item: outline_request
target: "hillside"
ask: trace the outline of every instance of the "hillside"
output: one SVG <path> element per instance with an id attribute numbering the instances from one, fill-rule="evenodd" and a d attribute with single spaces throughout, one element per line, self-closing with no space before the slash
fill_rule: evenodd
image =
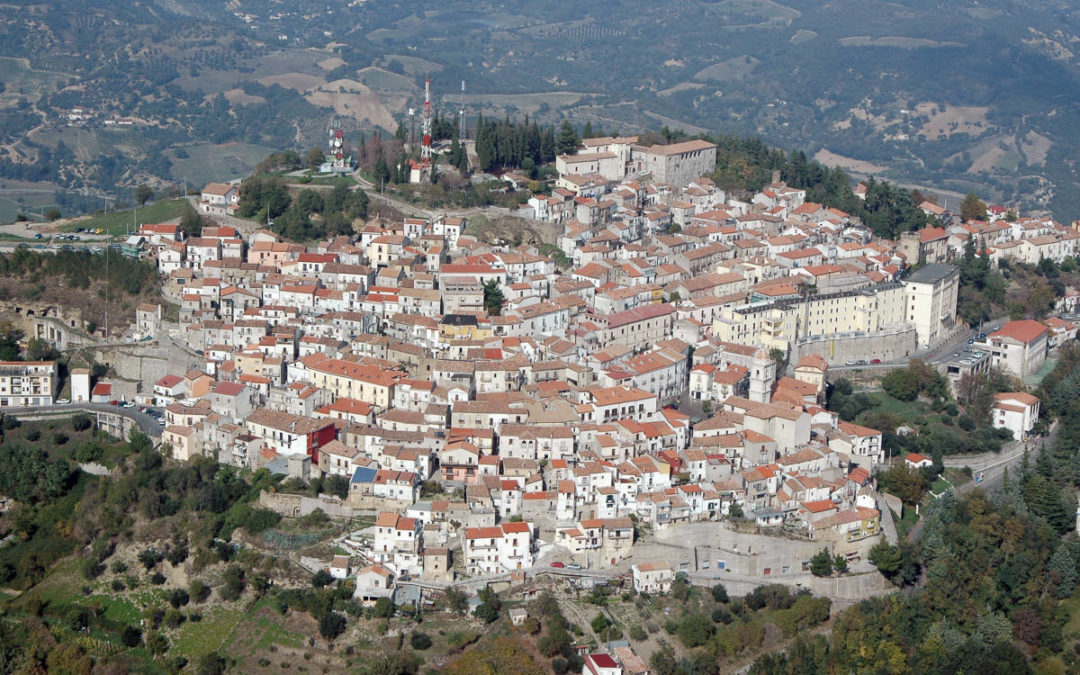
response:
<path id="1" fill-rule="evenodd" d="M 770 143 L 800 148 L 856 173 L 874 173 L 898 180 L 1054 210 L 1061 220 L 1080 216 L 1079 172 L 1071 152 L 1080 134 L 1080 55 L 1080 10 L 1064 0 L 984 0 L 881 2 L 787 0 L 686 0 L 674 3 L 613 2 L 417 2 L 404 5 L 377 0 L 338 6 L 299 1 L 286 7 L 245 0 L 222 5 L 203 0 L 182 4 L 158 0 L 136 8 L 95 0 L 67 0 L 49 5 L 0 7 L 0 56 L 6 90 L 0 94 L 0 177 L 110 190 L 151 177 L 172 181 L 241 176 L 262 149 L 319 144 L 332 115 L 353 137 L 377 129 L 391 133 L 407 107 L 418 105 L 425 73 L 431 73 L 439 112 L 452 117 L 460 107 L 460 80 L 467 80 L 466 114 L 529 116 L 549 122 L 562 116 L 608 130 L 669 126 L 688 130 L 761 135 Z M 88 119 L 60 119 L 79 106 Z"/>

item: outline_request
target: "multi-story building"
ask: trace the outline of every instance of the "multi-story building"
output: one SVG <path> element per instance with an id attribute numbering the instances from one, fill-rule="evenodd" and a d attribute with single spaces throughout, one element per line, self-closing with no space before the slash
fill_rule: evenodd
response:
<path id="1" fill-rule="evenodd" d="M 633 146 L 631 150 L 631 169 L 637 173 L 649 173 L 655 182 L 677 186 L 685 186 L 695 179 L 711 173 L 716 168 L 717 148 L 715 144 L 702 140 L 692 140 L 668 145 L 656 145 L 648 147 Z"/>
<path id="2" fill-rule="evenodd" d="M 374 528 L 373 542 L 369 557 L 375 562 L 389 566 L 399 574 L 406 572 L 412 574 L 420 572 L 422 566 L 420 556 L 422 527 L 417 519 L 405 517 L 397 513 L 389 512 L 382 512 L 378 515 Z"/>
<path id="3" fill-rule="evenodd" d="M 56 362 L 20 362 L 2 361 L 0 365 L 0 407 L 24 407 L 53 405 L 57 373 Z"/>
<path id="4" fill-rule="evenodd" d="M 993 426 L 997 428 L 1005 428 L 1012 431 L 1014 440 L 1024 440 L 1032 430 L 1039 416 L 1040 401 L 1037 397 L 1025 392 L 996 393 L 991 413 Z"/>
<path id="5" fill-rule="evenodd" d="M 1009 321 L 986 338 L 985 345 L 991 355 L 992 365 L 1021 378 L 1025 378 L 1038 372 L 1045 361 L 1048 348 L 1049 329 L 1043 324 L 1033 320 Z"/>
<path id="6" fill-rule="evenodd" d="M 672 323 L 675 317 L 675 308 L 669 303 L 641 306 L 607 315 L 591 314 L 582 322 L 596 328 L 582 337 L 582 341 L 588 343 L 595 342 L 597 349 L 601 349 L 612 343 L 618 343 L 634 349 L 649 346 L 663 339 L 670 334 Z"/>
<path id="7" fill-rule="evenodd" d="M 500 574 L 514 570 L 524 569 L 532 566 L 534 560 L 531 524 L 524 522 L 509 522 L 493 527 L 467 527 L 463 543 L 463 548 L 467 573 L 474 576 Z"/>
<path id="8" fill-rule="evenodd" d="M 250 434 L 264 440 L 265 446 L 282 455 L 307 455 L 317 462 L 320 447 L 336 439 L 336 430 L 333 422 L 328 419 L 311 419 L 265 408 L 258 408 L 245 420 Z"/>
<path id="9" fill-rule="evenodd" d="M 675 576 L 674 572 L 669 563 L 661 561 L 632 565 L 633 582 L 635 591 L 642 593 L 656 594 L 669 592 Z"/>
<path id="10" fill-rule="evenodd" d="M 959 272 L 956 266 L 932 263 L 924 266 L 913 273 L 903 281 L 906 291 L 906 322 L 915 326 L 917 339 L 919 347 L 925 349 L 940 342 L 955 327 L 959 282 Z"/>

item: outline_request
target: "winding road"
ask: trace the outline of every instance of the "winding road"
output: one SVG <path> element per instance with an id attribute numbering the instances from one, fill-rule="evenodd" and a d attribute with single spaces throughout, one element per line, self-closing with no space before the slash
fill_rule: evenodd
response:
<path id="1" fill-rule="evenodd" d="M 108 404 L 80 402 L 80 403 L 57 404 L 50 406 L 44 406 L 20 408 L 5 408 L 4 413 L 19 417 L 38 415 L 62 416 L 60 415 L 72 416 L 80 412 L 109 412 L 133 419 L 139 426 L 142 432 L 154 439 L 159 439 L 162 434 L 162 428 L 155 417 L 145 413 L 140 412 L 138 407 L 127 408 Z"/>

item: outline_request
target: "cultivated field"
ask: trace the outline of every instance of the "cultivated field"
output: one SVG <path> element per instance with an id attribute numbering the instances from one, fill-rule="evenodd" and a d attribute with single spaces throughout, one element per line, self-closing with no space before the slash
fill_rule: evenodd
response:
<path id="1" fill-rule="evenodd" d="M 485 114 L 493 110 L 500 111 L 508 107 L 512 106 L 522 113 L 533 114 L 545 104 L 552 109 L 556 109 L 566 106 L 573 105 L 589 94 L 576 92 L 543 92 L 527 94 L 501 95 L 484 94 L 474 95 L 468 95 L 469 104 L 473 109 L 480 107 Z"/>
<path id="2" fill-rule="evenodd" d="M 887 171 L 888 167 L 840 155 L 823 148 L 814 155 L 814 159 L 819 162 L 828 166 L 839 167 L 847 171 L 868 175 L 872 175 L 881 174 Z"/>
<path id="3" fill-rule="evenodd" d="M 221 181 L 248 176 L 256 163 L 276 150 L 275 149 L 258 145 L 238 143 L 229 143 L 218 145 L 204 145 L 186 146 L 182 149 L 189 157 L 180 159 L 175 148 L 166 152 L 172 164 L 172 176 L 178 180 L 186 180 L 197 189 L 209 182 Z"/>
<path id="4" fill-rule="evenodd" d="M 937 41 L 929 39 L 894 36 L 886 36 L 875 38 L 867 36 L 853 36 L 837 40 L 843 47 L 885 47 L 907 49 L 958 47 L 967 47 L 963 43 L 948 41 Z"/>
<path id="5" fill-rule="evenodd" d="M 914 110 L 918 115 L 928 118 L 918 133 L 922 134 L 930 141 L 942 136 L 946 137 L 956 134 L 965 134 L 977 136 L 982 134 L 993 126 L 987 119 L 988 107 L 945 105 L 943 109 L 939 104 L 924 102 L 915 106 Z"/>
<path id="6" fill-rule="evenodd" d="M 307 93 L 304 97 L 314 105 L 333 108 L 336 114 L 353 118 L 360 122 L 366 121 L 391 132 L 397 128 L 397 122 L 385 103 L 366 86 L 356 80 L 336 80 Z M 395 101 L 390 104 L 396 109 L 400 109 L 404 102 Z"/>
<path id="7" fill-rule="evenodd" d="M 5 105 L 14 103 L 19 97 L 25 97 L 28 101 L 33 102 L 41 98 L 42 92 L 52 90 L 72 77 L 65 73 L 33 70 L 26 59 L 0 57 L 0 79 L 5 85 L 6 89 L 0 96 L 0 103 Z"/>
<path id="8" fill-rule="evenodd" d="M 738 56 L 709 66 L 697 72 L 694 76 L 695 80 L 724 82 L 743 79 L 751 74 L 760 61 L 752 56 Z"/>

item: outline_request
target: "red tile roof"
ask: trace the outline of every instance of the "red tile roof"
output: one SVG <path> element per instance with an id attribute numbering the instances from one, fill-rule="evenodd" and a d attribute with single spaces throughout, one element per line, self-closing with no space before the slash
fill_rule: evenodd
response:
<path id="1" fill-rule="evenodd" d="M 990 338 L 998 337 L 1012 339 L 1025 344 L 1030 344 L 1048 332 L 1048 328 L 1043 324 L 1037 321 L 1031 320 L 1018 320 L 1016 321 L 1010 321 L 1003 325 L 1001 329 L 990 334 Z"/>

